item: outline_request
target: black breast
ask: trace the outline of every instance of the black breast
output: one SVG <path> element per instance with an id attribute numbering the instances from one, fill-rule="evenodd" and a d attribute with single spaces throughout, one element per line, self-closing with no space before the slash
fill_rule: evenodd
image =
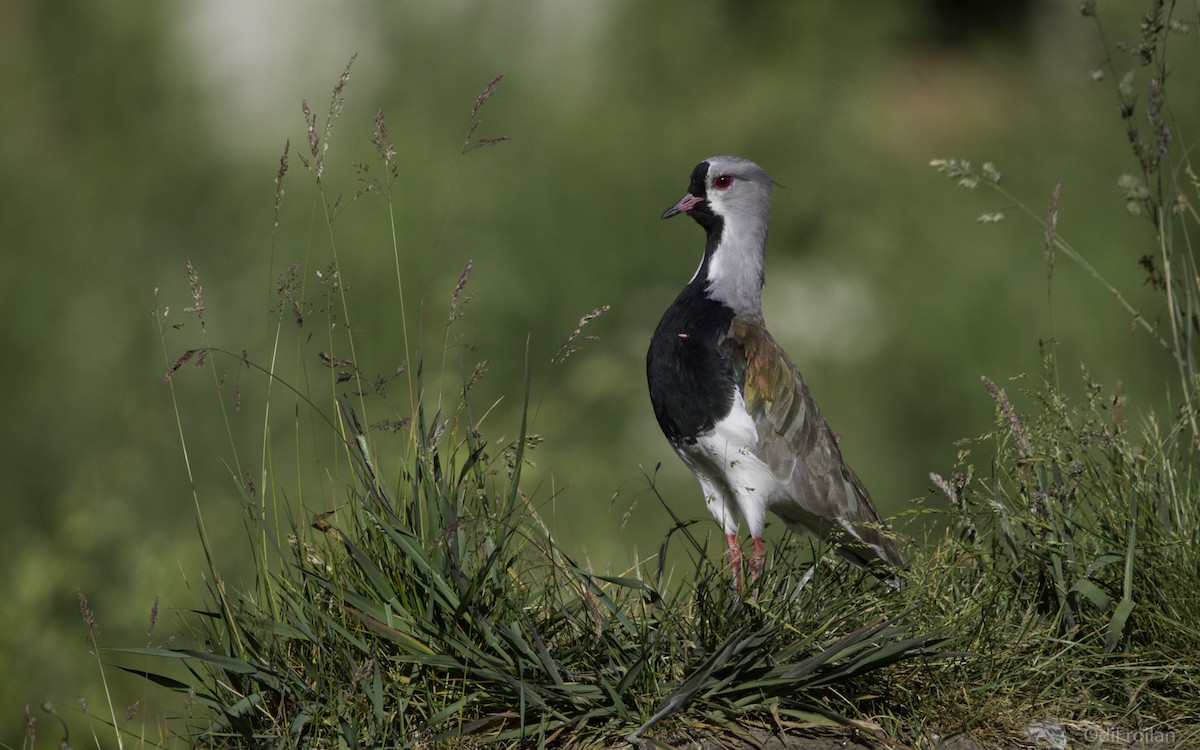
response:
<path id="1" fill-rule="evenodd" d="M 719 338 L 728 331 L 734 314 L 730 308 L 707 297 L 703 290 L 702 273 L 682 291 L 665 313 L 653 335 L 647 355 L 647 374 L 651 401 L 660 426 L 671 443 L 694 442 L 697 436 L 711 430 L 716 422 L 728 414 L 732 406 L 734 384 L 729 364 L 717 349 Z"/>

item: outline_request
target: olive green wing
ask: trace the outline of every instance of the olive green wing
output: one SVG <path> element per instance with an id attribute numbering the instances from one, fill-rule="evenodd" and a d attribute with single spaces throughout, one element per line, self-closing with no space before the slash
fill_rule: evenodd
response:
<path id="1" fill-rule="evenodd" d="M 771 496 L 767 507 L 793 527 L 801 526 L 825 537 L 832 529 L 840 529 L 847 537 L 840 553 L 855 563 L 866 565 L 876 558 L 898 568 L 905 563 L 892 541 L 880 531 L 884 527 L 865 487 L 842 457 L 836 437 L 823 418 L 798 368 L 768 332 L 760 320 L 736 317 L 720 345 L 736 382 L 741 389 L 746 408 L 757 426 L 758 442 L 754 453 L 773 471 L 782 489 Z"/>

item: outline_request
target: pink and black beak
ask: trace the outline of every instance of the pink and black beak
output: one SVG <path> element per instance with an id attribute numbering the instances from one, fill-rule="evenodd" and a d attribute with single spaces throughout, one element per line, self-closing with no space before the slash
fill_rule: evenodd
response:
<path id="1" fill-rule="evenodd" d="M 704 198 L 695 195 L 689 192 L 675 204 L 663 212 L 661 216 L 662 219 L 667 219 L 681 213 L 688 213 L 698 205 L 704 202 Z"/>

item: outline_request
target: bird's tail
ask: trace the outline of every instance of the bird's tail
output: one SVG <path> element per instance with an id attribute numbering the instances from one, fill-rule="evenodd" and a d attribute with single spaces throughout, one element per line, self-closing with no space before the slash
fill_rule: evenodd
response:
<path id="1" fill-rule="evenodd" d="M 867 570 L 894 588 L 899 588 L 903 583 L 903 572 L 907 567 L 907 562 L 886 530 L 873 523 L 869 525 L 853 524 L 842 521 L 820 530 L 819 535 L 828 540 L 843 559 Z M 789 527 L 798 532 L 805 531 L 804 525 L 788 522 Z"/>

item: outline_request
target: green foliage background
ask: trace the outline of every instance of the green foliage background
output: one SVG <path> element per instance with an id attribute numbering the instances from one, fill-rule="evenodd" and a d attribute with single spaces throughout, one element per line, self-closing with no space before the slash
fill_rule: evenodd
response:
<path id="1" fill-rule="evenodd" d="M 1058 263 L 1050 296 L 1039 230 L 1018 220 L 981 227 L 974 216 L 1003 208 L 992 194 L 955 192 L 927 166 L 932 157 L 957 156 L 998 162 L 1009 190 L 1036 206 L 1062 181 L 1058 230 L 1154 321 L 1160 313 L 1136 261 L 1154 248 L 1140 221 L 1123 215 L 1117 175 L 1133 169 L 1111 82 L 1090 80 L 1105 59 L 1094 28 L 1070 1 L 1012 8 L 1013 18 L 938 20 L 935 4 L 750 3 L 363 3 L 339 9 L 321 3 L 165 3 L 134 9 L 123 3 L 16 0 L 0 7 L 1 243 L 0 413 L 4 416 L 0 541 L 7 564 L 0 603 L 0 741 L 18 742 L 24 705 L 99 701 L 98 669 L 89 659 L 75 591 L 86 592 L 108 646 L 163 640 L 174 625 L 142 635 L 156 594 L 166 609 L 191 607 L 203 562 L 153 320 L 155 293 L 181 328 L 172 357 L 200 341 L 183 264 L 191 259 L 204 284 L 209 338 L 226 349 L 265 352 L 274 278 L 292 259 L 329 257 L 310 224 L 316 198 L 306 178 L 290 174 L 271 270 L 273 183 L 284 141 L 306 143 L 300 100 L 320 113 L 347 58 L 359 52 L 324 178 L 328 194 L 353 195 L 360 185 L 352 161 L 371 161 L 374 111 L 383 109 L 401 162 L 399 232 L 411 316 L 431 343 L 441 341 L 451 292 L 461 269 L 473 259 L 466 316 L 455 324 L 445 368 L 452 383 L 479 358 L 493 362 L 475 400 L 503 399 L 489 420 L 514 426 L 526 339 L 530 341 L 541 497 L 562 545 L 598 568 L 620 570 L 655 549 L 669 521 L 643 493 L 649 472 L 677 509 L 703 518 L 693 482 L 659 435 L 644 391 L 643 349 L 658 316 L 693 271 L 703 241 L 698 227 L 656 218 L 679 195 L 694 162 L 719 152 L 758 160 L 784 187 L 776 192 L 766 295 L 768 322 L 802 367 L 850 458 L 888 516 L 928 493 L 928 473 L 952 467 L 955 439 L 987 429 L 995 407 L 978 382 L 1039 370 L 1038 338 L 1057 338 L 1061 365 L 1084 360 L 1095 380 L 1127 391 L 1136 410 L 1169 409 L 1174 364 L 1097 285 L 1070 264 Z M 385 206 L 368 195 L 346 206 L 337 221 L 340 262 L 367 373 L 391 373 L 404 360 Z M 230 449 L 212 399 L 261 398 L 262 381 L 224 361 L 227 388 L 216 394 L 206 372 L 177 378 L 208 530 L 233 582 L 249 570 L 239 498 L 224 464 Z M 1185 125 L 1199 120 L 1194 35 L 1173 50 L 1173 115 Z M 484 83 L 501 71 L 506 77 L 483 113 L 483 136 L 512 135 L 509 143 L 459 157 L 469 109 Z M 581 315 L 611 305 L 586 331 L 599 337 L 561 365 L 549 362 Z M 236 411 L 232 432 L 247 455 L 257 455 L 261 410 Z M 1100 8 L 1109 34 L 1134 37 L 1139 7 Z M 339 501 L 322 487 L 296 513 L 321 512 Z M 122 707 L 146 696 L 133 678 L 116 686 Z"/>

